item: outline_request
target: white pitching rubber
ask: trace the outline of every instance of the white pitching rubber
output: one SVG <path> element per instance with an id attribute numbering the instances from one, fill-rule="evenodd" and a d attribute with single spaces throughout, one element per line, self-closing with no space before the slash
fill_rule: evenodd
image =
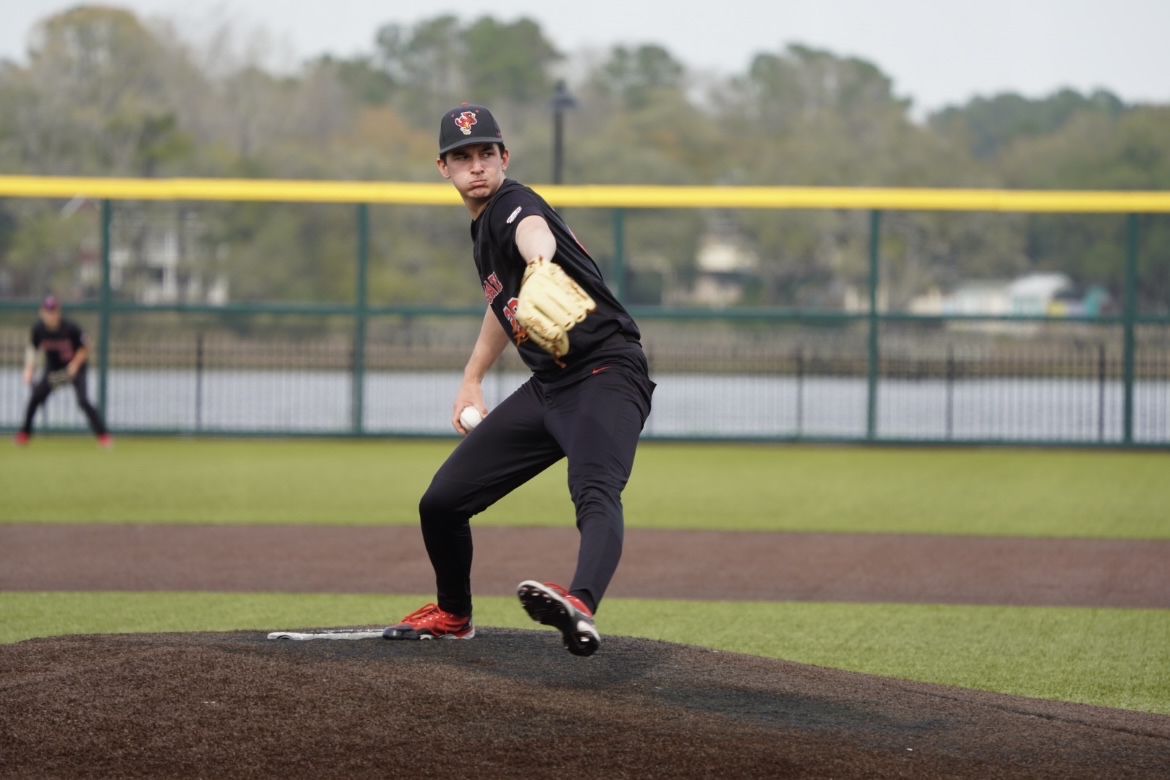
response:
<path id="1" fill-rule="evenodd" d="M 314 640 L 347 640 L 378 639 L 382 638 L 383 630 L 357 629 L 332 629 L 300 632 L 292 631 L 277 631 L 267 634 L 267 640 L 295 640 L 299 641 Z"/>

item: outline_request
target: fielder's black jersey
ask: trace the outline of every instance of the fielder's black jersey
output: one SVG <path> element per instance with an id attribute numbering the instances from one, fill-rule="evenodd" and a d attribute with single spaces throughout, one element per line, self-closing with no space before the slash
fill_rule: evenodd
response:
<path id="1" fill-rule="evenodd" d="M 30 340 L 34 348 L 44 350 L 46 357 L 46 367 L 49 372 L 65 368 L 80 348 L 86 344 L 86 338 L 81 327 L 69 319 L 62 317 L 56 330 L 50 331 L 40 319 L 32 326 Z"/>
<path id="2" fill-rule="evenodd" d="M 591 296 L 598 308 L 569 331 L 570 350 L 562 359 L 563 367 L 558 365 L 551 355 L 529 340 L 523 340 L 518 346 L 519 353 L 527 366 L 541 379 L 555 380 L 616 342 L 638 341 L 641 337 L 636 323 L 607 287 L 596 264 L 556 211 L 531 188 L 508 178 L 483 211 L 471 224 L 475 261 L 487 302 L 505 330 L 514 337 L 520 329 L 515 314 L 521 283 L 528 259 L 521 256 L 515 241 L 516 228 L 525 217 L 539 215 L 546 220 L 556 240 L 557 248 L 553 260 Z"/>

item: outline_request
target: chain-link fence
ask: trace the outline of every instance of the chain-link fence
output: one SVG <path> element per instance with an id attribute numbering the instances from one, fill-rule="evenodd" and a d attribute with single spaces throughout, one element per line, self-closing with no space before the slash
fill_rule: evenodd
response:
<path id="1" fill-rule="evenodd" d="M 850 257 L 812 293 L 793 293 L 824 304 L 817 309 L 750 303 L 789 284 L 766 259 L 737 257 L 725 238 L 735 215 L 721 209 L 703 246 L 725 239 L 715 261 L 688 265 L 654 252 L 650 226 L 660 229 L 669 208 L 655 210 L 639 228 L 642 211 L 612 207 L 612 246 L 593 251 L 608 279 L 636 316 L 658 390 L 644 436 L 658 439 L 1170 446 L 1170 316 L 1139 307 L 1143 271 L 1154 278 L 1170 258 L 1142 257 L 1135 216 L 1113 213 L 1126 239 L 1108 263 L 1124 281 L 1112 300 L 1090 292 L 1073 299 L 1053 287 L 1040 303 L 1019 295 L 1007 310 L 972 305 L 991 294 L 984 287 L 942 303 L 920 294 L 922 269 L 898 242 L 910 223 L 901 211 L 894 239 L 884 244 L 880 209 L 840 222 L 853 232 L 838 239 Z M 90 341 L 89 390 L 115 432 L 141 434 L 419 436 L 451 436 L 450 408 L 483 316 L 466 248 L 449 269 L 442 262 L 449 248 L 430 254 L 422 214 L 435 205 L 365 206 L 273 203 L 267 191 L 259 203 L 146 203 L 104 199 L 69 211 L 70 220 L 89 218 L 88 229 L 71 224 L 67 243 L 76 253 L 58 251 L 50 264 L 0 267 L 10 286 L 0 292 L 0 429 L 13 432 L 21 423 L 29 392 L 20 379 L 24 351 L 38 304 L 35 295 L 13 295 L 13 278 L 35 291 L 64 289 L 65 314 L 83 324 Z M 85 422 L 68 388 L 55 392 L 36 421 L 38 431 L 85 431 Z M 528 378 L 516 355 L 508 350 L 485 382 L 486 401 L 492 406 Z M 270 249 L 291 231 L 305 242 L 293 258 Z M 440 208 L 444 233 L 466 229 L 465 219 Z M 604 224 L 598 211 L 571 207 L 586 225 Z M 632 249 L 625 240 L 642 231 L 649 242 Z M 961 231 L 934 218 L 938 231 Z"/>
<path id="2" fill-rule="evenodd" d="M 652 373 L 659 386 L 645 436 L 652 438 L 755 440 L 838 440 L 993 443 L 1170 445 L 1170 327 L 1144 326 L 1138 330 L 1132 385 L 1127 387 L 1123 340 L 1120 325 L 1080 326 L 1075 333 L 1030 333 L 1025 337 L 955 329 L 971 322 L 886 323 L 881 327 L 876 375 L 872 377 L 866 322 L 846 319 L 809 326 L 778 318 L 737 324 L 718 319 L 663 320 L 639 311 Z M 292 435 L 450 435 L 449 412 L 481 318 L 467 313 L 369 316 L 363 354 L 357 356 L 352 323 L 343 316 L 284 315 L 259 312 L 216 318 L 125 311 L 110 316 L 111 335 L 105 365 L 90 373 L 90 395 L 100 399 L 111 428 L 122 433 Z M 18 427 L 29 391 L 19 381 L 27 333 L 11 325 L 0 334 L 0 428 Z M 86 424 L 68 388 L 52 395 L 36 425 L 43 431 L 83 431 Z M 522 363 L 508 350 L 484 383 L 486 401 L 493 406 L 528 377 Z M 97 319 L 92 312 L 74 315 L 83 323 Z"/>

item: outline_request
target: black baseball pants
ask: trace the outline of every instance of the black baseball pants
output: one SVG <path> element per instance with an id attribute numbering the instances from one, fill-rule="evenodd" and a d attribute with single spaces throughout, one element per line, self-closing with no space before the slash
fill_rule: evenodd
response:
<path id="1" fill-rule="evenodd" d="M 77 404 L 84 414 L 93 433 L 98 436 L 104 435 L 107 431 L 100 414 L 88 399 L 87 390 L 87 366 L 83 364 L 71 382 L 75 393 Z M 50 383 L 47 372 L 34 387 L 26 408 L 24 421 L 21 431 L 26 434 L 31 434 L 34 418 L 37 411 L 47 399 L 54 389 Z"/>
<path id="2" fill-rule="evenodd" d="M 623 545 L 624 523 L 621 495 L 630 475 L 640 433 L 650 411 L 654 382 L 632 362 L 621 361 L 582 372 L 582 379 L 564 386 L 550 386 L 533 377 L 497 406 L 459 444 L 437 472 L 419 504 L 424 543 L 436 574 L 439 607 L 454 614 L 471 615 L 472 603 L 470 580 L 473 550 L 469 519 L 564 457 L 568 459 L 568 489 L 575 508 L 580 540 L 576 570 L 568 590 L 595 611 L 617 567 Z"/>

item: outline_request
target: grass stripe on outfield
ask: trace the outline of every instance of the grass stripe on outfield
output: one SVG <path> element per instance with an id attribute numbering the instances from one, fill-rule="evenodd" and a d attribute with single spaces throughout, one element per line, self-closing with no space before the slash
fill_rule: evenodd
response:
<path id="1" fill-rule="evenodd" d="M 638 636 L 886 676 L 1036 697 L 1170 714 L 1170 610 L 736 602 L 697 602 L 609 599 L 598 617 L 602 634 Z M 101 633 L 254 630 L 355 625 L 383 625 L 418 607 L 423 599 L 418 596 L 151 593 L 0 593 L 0 643 L 40 636 Z M 476 621 L 483 626 L 534 628 L 512 597 L 477 598 Z M 559 640 L 550 636 L 553 651 L 559 652 Z"/>
<path id="2" fill-rule="evenodd" d="M 640 528 L 928 533 L 1125 538 L 1170 538 L 1163 481 L 1170 472 L 1170 453 L 1090 450 L 873 448 L 839 446 L 673 444 L 648 442 L 640 448 L 634 474 L 624 497 L 628 525 Z M 24 449 L 5 452 L 0 473 L 0 522 L 384 524 L 416 524 L 418 499 L 455 440 L 120 439 L 112 451 L 99 450 L 89 437 L 43 437 Z M 475 519 L 478 524 L 572 526 L 573 520 L 562 462 Z"/>

